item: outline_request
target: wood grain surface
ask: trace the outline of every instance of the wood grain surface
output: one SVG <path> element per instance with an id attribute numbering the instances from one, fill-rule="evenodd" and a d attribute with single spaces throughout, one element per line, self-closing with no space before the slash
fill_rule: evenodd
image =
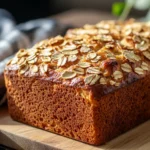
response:
<path id="1" fill-rule="evenodd" d="M 48 132 L 39 129 L 23 124 L 17 122 L 12 120 L 8 114 L 8 112 L 7 107 L 3 107 L 1 108 L 0 109 L 0 144 L 2 144 L 16 149 L 35 150 L 49 150 L 53 149 L 72 150 L 150 150 L 150 121 L 147 122 L 120 136 L 109 142 L 104 145 L 96 147 L 67 138 Z"/>

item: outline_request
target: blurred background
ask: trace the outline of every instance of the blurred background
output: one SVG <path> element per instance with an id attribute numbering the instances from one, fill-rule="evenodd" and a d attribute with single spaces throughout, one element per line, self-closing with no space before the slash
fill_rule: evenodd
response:
<path id="1" fill-rule="evenodd" d="M 41 40 L 55 36 L 59 34 L 64 35 L 69 28 L 81 27 L 85 24 L 94 24 L 102 20 L 118 19 L 123 20 L 130 18 L 134 18 L 140 21 L 150 21 L 150 0 L 1 0 L 0 3 L 0 20 L 0 106 L 5 105 L 6 99 L 6 88 L 5 88 L 3 72 L 6 64 L 20 48 L 28 48 L 32 46 L 37 42 L 41 41 Z M 4 150 L 9 149 L 0 145 L 0 149 Z M 47 18 L 45 19 L 38 19 L 40 18 Z"/>
<path id="2" fill-rule="evenodd" d="M 112 12 L 112 7 L 114 7 L 113 14 L 117 17 L 118 17 L 119 13 L 121 13 L 124 6 L 124 3 L 130 3 L 136 1 L 140 2 L 137 7 L 133 7 L 129 15 L 131 17 L 139 18 L 144 16 L 148 13 L 150 5 L 150 0 L 125 0 L 127 1 L 120 0 L 114 1 L 116 0 L 5 0 L 3 1 L 1 0 L 0 4 L 0 8 L 3 8 L 9 11 L 14 17 L 17 23 L 25 22 L 26 21 L 33 19 L 51 16 L 56 16 L 61 13 L 64 12 L 71 10 L 80 10 L 80 14 L 84 9 L 87 15 L 88 11 L 90 15 L 91 11 L 98 12 L 95 14 L 99 15 L 99 20 L 103 19 L 103 15 L 105 19 L 113 19 L 116 17 L 113 17 Z M 144 8 L 143 7 L 143 3 L 145 3 L 144 1 L 146 1 Z M 114 6 L 114 3 L 117 4 Z M 65 17 L 69 17 L 71 16 L 67 16 Z M 140 6 L 141 8 L 138 7 Z"/>

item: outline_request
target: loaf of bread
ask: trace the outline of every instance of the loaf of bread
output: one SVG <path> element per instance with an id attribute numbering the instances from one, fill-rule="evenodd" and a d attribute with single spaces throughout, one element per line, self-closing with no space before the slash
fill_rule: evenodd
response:
<path id="1" fill-rule="evenodd" d="M 87 25 L 82 28 L 70 30 L 65 37 L 58 36 L 38 43 L 33 47 L 29 49 L 21 49 L 11 61 L 7 65 L 5 69 L 5 79 L 7 90 L 9 113 L 14 120 L 49 131 L 90 144 L 96 145 L 100 145 L 121 134 L 129 130 L 150 118 L 150 23 L 124 22 L 104 21 L 94 25 Z"/>

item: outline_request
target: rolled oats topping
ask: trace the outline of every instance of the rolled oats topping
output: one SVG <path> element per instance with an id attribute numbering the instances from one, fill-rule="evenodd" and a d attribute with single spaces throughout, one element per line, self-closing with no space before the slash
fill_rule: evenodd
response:
<path id="1" fill-rule="evenodd" d="M 34 54 L 30 54 L 32 55 L 28 54 L 30 55 L 25 59 L 28 61 L 32 60 L 36 58 L 36 55 Z"/>
<path id="2" fill-rule="evenodd" d="M 37 54 L 38 50 L 34 48 L 30 49 L 28 49 L 27 52 L 29 56 L 35 56 Z"/>
<path id="3" fill-rule="evenodd" d="M 84 82 L 85 80 L 85 84 L 93 85 L 94 84 L 99 80 L 100 76 L 98 75 L 88 75 L 87 77 L 86 75 Z"/>
<path id="4" fill-rule="evenodd" d="M 12 66 L 13 65 L 17 63 L 19 59 L 19 58 L 15 56 L 11 61 Z"/>
<path id="5" fill-rule="evenodd" d="M 125 58 L 129 60 L 131 62 L 140 61 L 141 59 L 141 57 L 133 52 L 133 51 L 124 50 L 123 53 Z"/>
<path id="6" fill-rule="evenodd" d="M 147 63 L 143 62 L 142 61 L 141 67 L 142 69 L 148 71 L 149 69 L 149 65 Z"/>
<path id="7" fill-rule="evenodd" d="M 80 48 L 80 52 L 82 53 L 86 53 L 92 50 L 88 47 L 84 46 Z"/>
<path id="8" fill-rule="evenodd" d="M 65 79 L 70 79 L 75 77 L 76 75 L 76 73 L 74 72 L 68 71 L 64 71 L 62 74 L 62 78 Z"/>
<path id="9" fill-rule="evenodd" d="M 144 53 L 143 51 L 143 54 L 146 58 L 150 60 L 150 52 L 149 51 L 145 51 Z"/>
<path id="10" fill-rule="evenodd" d="M 140 50 L 141 51 L 146 51 L 149 47 L 149 41 L 143 41 L 145 40 L 141 41 L 140 43 L 135 44 L 135 48 Z"/>
<path id="11" fill-rule="evenodd" d="M 55 60 L 57 60 L 63 57 L 64 55 L 65 54 L 58 53 L 57 54 L 53 54 L 51 58 Z"/>
<path id="12" fill-rule="evenodd" d="M 74 29 L 69 30 L 65 37 L 59 36 L 39 42 L 36 45 L 29 49 L 21 49 L 16 55 L 10 62 L 7 66 L 12 66 L 17 65 L 18 71 L 19 74 L 24 75 L 33 75 L 50 76 L 53 72 L 61 81 L 68 80 L 69 83 L 72 79 L 75 82 L 76 78 L 86 85 L 93 85 L 97 84 L 102 85 L 119 87 L 123 82 L 127 81 L 129 77 L 135 74 L 140 77 L 148 73 L 150 69 L 149 63 L 150 65 L 150 24 L 146 23 L 140 23 L 131 21 L 123 22 L 107 21 L 103 21 L 95 25 L 86 25 L 82 28 Z"/>
<path id="13" fill-rule="evenodd" d="M 134 69 L 135 73 L 136 73 L 140 75 L 143 75 L 144 74 L 144 70 L 142 68 L 138 67 L 137 67 Z"/>
<path id="14" fill-rule="evenodd" d="M 60 66 L 64 66 L 65 65 L 67 61 L 67 57 L 62 57 L 58 59 L 57 67 L 58 66 L 59 67 Z"/>
<path id="15" fill-rule="evenodd" d="M 16 54 L 18 58 L 20 58 L 27 55 L 27 51 L 23 49 L 19 50 L 22 52 L 20 53 L 18 53 Z"/>
<path id="16" fill-rule="evenodd" d="M 133 41 L 136 43 L 140 43 L 141 42 L 141 38 L 139 36 L 135 35 L 133 37 Z"/>
<path id="17" fill-rule="evenodd" d="M 93 59 L 98 55 L 94 52 L 90 53 L 87 54 L 87 59 Z"/>
<path id="18" fill-rule="evenodd" d="M 68 60 L 68 61 L 73 62 L 77 60 L 78 59 L 77 55 L 69 55 Z"/>
<path id="19" fill-rule="evenodd" d="M 104 78 L 100 78 L 100 84 L 105 85 L 107 84 L 107 80 Z"/>
<path id="20" fill-rule="evenodd" d="M 68 51 L 64 50 L 66 51 L 61 51 L 63 54 L 68 55 L 73 55 L 78 54 L 78 50 L 66 50 Z"/>
<path id="21" fill-rule="evenodd" d="M 87 67 L 87 71 L 86 69 L 87 73 L 96 74 L 100 74 L 101 73 L 100 68 L 96 67 L 89 67 L 88 69 Z"/>
<path id="22" fill-rule="evenodd" d="M 45 62 L 50 62 L 51 61 L 51 57 L 50 57 L 44 56 L 46 57 L 41 57 L 42 61 Z"/>
<path id="23" fill-rule="evenodd" d="M 48 64 L 41 64 L 40 67 L 40 71 L 43 75 L 44 74 L 48 71 Z"/>
<path id="24" fill-rule="evenodd" d="M 99 80 L 100 76 L 98 75 L 94 75 L 94 77 L 90 83 L 90 85 L 93 85 Z"/>
<path id="25" fill-rule="evenodd" d="M 111 59 L 116 59 L 115 55 L 111 53 L 107 53 L 106 56 L 107 57 Z"/>
<path id="26" fill-rule="evenodd" d="M 132 71 L 132 70 L 131 66 L 127 63 L 123 63 L 125 64 L 121 64 L 121 68 L 124 72 L 128 72 L 128 73 Z"/>
<path id="27" fill-rule="evenodd" d="M 38 66 L 34 65 L 32 65 L 30 66 L 31 72 L 35 73 L 38 72 Z"/>
<path id="28" fill-rule="evenodd" d="M 95 63 L 99 61 L 101 58 L 101 56 L 96 56 L 96 58 L 92 59 L 91 62 Z"/>
<path id="29" fill-rule="evenodd" d="M 100 40 L 105 42 L 109 42 L 113 41 L 113 39 L 111 35 L 97 35 L 97 37 L 96 38 Z"/>
<path id="30" fill-rule="evenodd" d="M 122 78 L 123 77 L 123 73 L 120 71 L 115 71 L 113 74 L 114 79 L 117 80 Z"/>
<path id="31" fill-rule="evenodd" d="M 87 68 L 91 66 L 91 63 L 87 62 L 79 62 L 78 65 L 82 68 Z"/>
<path id="32" fill-rule="evenodd" d="M 26 64 L 26 60 L 23 56 L 22 58 L 17 61 L 19 62 L 17 62 L 19 66 L 24 65 L 22 64 Z"/>
<path id="33" fill-rule="evenodd" d="M 76 45 L 69 45 L 67 46 L 66 46 L 61 50 L 66 51 L 75 50 L 76 49 Z"/>
<path id="34" fill-rule="evenodd" d="M 35 64 L 37 61 L 37 57 L 34 58 L 30 60 L 28 60 L 28 63 L 31 64 Z"/>
<path id="35" fill-rule="evenodd" d="M 117 83 L 115 81 L 111 80 L 109 81 L 110 85 L 115 85 Z"/>
<path id="36" fill-rule="evenodd" d="M 122 40 L 121 40 L 120 44 L 125 48 L 130 49 L 134 49 L 134 45 L 132 40 L 130 36 L 128 37 L 126 37 Z"/>
<path id="37" fill-rule="evenodd" d="M 75 70 L 72 70 L 78 74 L 84 75 L 85 71 L 83 68 L 78 67 L 74 69 Z"/>
<path id="38" fill-rule="evenodd" d="M 24 65 L 20 68 L 19 73 L 22 74 L 24 74 L 27 70 L 28 72 L 29 66 L 25 65 Z"/>

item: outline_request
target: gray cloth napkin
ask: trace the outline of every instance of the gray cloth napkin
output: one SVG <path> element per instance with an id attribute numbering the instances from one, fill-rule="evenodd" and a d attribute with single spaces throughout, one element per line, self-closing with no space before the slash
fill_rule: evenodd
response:
<path id="1" fill-rule="evenodd" d="M 36 43 L 44 39 L 54 36 L 58 35 L 63 35 L 70 26 L 61 24 L 55 20 L 51 19 L 40 19 L 29 21 L 25 23 L 22 23 L 18 25 L 15 24 L 15 21 L 12 15 L 8 12 L 6 10 L 0 9 L 0 56 L 0 105 L 2 105 L 6 100 L 6 89 L 5 89 L 3 73 L 5 65 L 20 48 L 28 48 L 32 46 Z"/>

